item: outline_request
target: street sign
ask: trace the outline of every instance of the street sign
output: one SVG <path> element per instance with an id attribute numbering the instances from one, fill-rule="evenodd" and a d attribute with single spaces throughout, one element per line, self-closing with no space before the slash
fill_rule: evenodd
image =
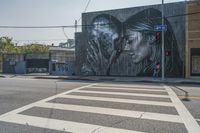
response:
<path id="1" fill-rule="evenodd" d="M 164 31 L 162 30 L 166 31 L 167 29 L 167 25 L 155 25 L 154 27 L 154 31 Z"/>

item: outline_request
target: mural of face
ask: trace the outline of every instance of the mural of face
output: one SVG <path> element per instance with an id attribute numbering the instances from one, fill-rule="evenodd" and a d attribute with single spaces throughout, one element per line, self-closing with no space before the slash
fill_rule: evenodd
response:
<path id="1" fill-rule="evenodd" d="M 125 49 L 127 54 L 131 55 L 131 59 L 134 64 L 134 68 L 133 70 L 135 75 L 144 76 L 152 76 L 152 70 L 155 63 L 160 62 L 161 62 L 161 54 L 162 56 L 161 47 L 161 37 L 159 37 L 159 41 L 157 35 L 155 30 L 154 32 L 154 26 L 160 24 L 162 19 L 158 18 L 161 16 L 161 12 L 152 8 L 143 11 L 139 12 L 136 14 L 127 19 L 124 24 L 125 30 L 123 30 L 125 33 L 126 40 L 126 45 Z M 167 26 L 167 30 L 165 31 L 165 35 L 164 42 L 165 40 L 165 45 L 164 49 L 167 51 L 171 51 L 173 54 L 170 55 L 165 57 L 165 70 L 166 76 L 178 75 L 180 76 L 182 72 L 182 65 L 181 67 L 182 62 L 179 55 L 178 45 L 172 28 L 171 25 L 167 19 L 164 19 Z M 146 17 L 141 17 L 144 16 Z"/>
<path id="2" fill-rule="evenodd" d="M 106 58 L 110 58 L 109 57 L 114 49 L 114 44 L 115 46 L 114 42 L 119 36 L 117 29 L 115 26 L 110 25 L 111 22 L 107 19 L 103 17 L 100 17 L 96 19 L 95 20 L 93 23 L 93 27 L 90 31 L 90 39 L 96 43 L 97 44 L 99 43 L 103 53 L 103 57 L 104 55 Z"/>
<path id="3" fill-rule="evenodd" d="M 81 71 L 87 75 L 118 75 L 141 76 L 152 76 L 154 71 L 152 69 L 155 63 L 161 62 L 161 43 L 158 39 L 155 33 L 154 28 L 155 25 L 159 25 L 161 22 L 160 15 L 161 17 L 161 13 L 158 9 L 149 8 L 134 14 L 125 20 L 126 21 L 121 22 L 116 18 L 108 14 L 101 14 L 92 19 L 90 23 L 91 26 L 87 27 L 86 31 L 87 33 L 87 42 L 85 62 L 81 67 Z M 182 60 L 180 59 L 178 45 L 172 28 L 168 20 L 166 18 L 165 23 L 167 26 L 167 30 L 165 33 L 165 49 L 167 51 L 171 51 L 171 55 L 165 58 L 165 70 L 166 76 L 180 76 L 182 73 L 181 65 L 182 67 Z"/>
<path id="4" fill-rule="evenodd" d="M 87 29 L 88 35 L 88 44 L 89 44 L 87 48 L 87 63 L 83 68 L 82 66 L 84 72 L 90 70 L 96 75 L 109 75 L 110 71 L 110 69 L 114 61 L 114 60 L 117 56 L 118 47 L 117 47 L 119 42 L 119 38 L 121 31 L 120 32 L 121 23 L 115 18 L 107 14 L 105 14 L 103 15 L 97 16 L 97 17 L 93 19 L 91 26 Z M 88 67 L 87 69 L 85 68 Z"/>
<path id="5" fill-rule="evenodd" d="M 130 52 L 131 58 L 132 56 L 132 61 L 136 64 L 141 62 L 143 60 L 150 56 L 151 52 L 151 46 L 149 41 L 145 38 L 141 32 L 130 30 L 132 29 L 127 29 L 126 32 L 126 40 L 127 38 L 126 46 L 126 50 L 129 50 Z"/>

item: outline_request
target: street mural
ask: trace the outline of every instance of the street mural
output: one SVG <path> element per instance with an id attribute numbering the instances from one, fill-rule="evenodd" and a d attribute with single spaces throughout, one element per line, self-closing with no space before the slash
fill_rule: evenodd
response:
<path id="1" fill-rule="evenodd" d="M 87 28 L 88 42 L 86 61 L 82 66 L 81 73 L 85 75 L 118 75 L 119 70 L 124 64 L 128 62 L 128 66 L 131 66 L 131 75 L 136 76 L 152 76 L 154 72 L 154 68 L 155 64 L 161 64 L 161 55 L 162 39 L 161 32 L 153 30 L 155 25 L 161 25 L 161 11 L 151 8 L 149 8 L 137 13 L 128 18 L 125 22 L 121 22 L 116 18 L 110 15 L 106 14 L 102 14 L 95 17 L 92 22 L 91 25 Z M 183 62 L 180 58 L 179 52 L 176 39 L 172 28 L 170 24 L 165 17 L 165 24 L 167 25 L 167 29 L 165 32 L 165 70 L 166 76 L 182 76 L 182 68 Z M 161 71 L 159 71 L 159 76 L 161 75 Z"/>

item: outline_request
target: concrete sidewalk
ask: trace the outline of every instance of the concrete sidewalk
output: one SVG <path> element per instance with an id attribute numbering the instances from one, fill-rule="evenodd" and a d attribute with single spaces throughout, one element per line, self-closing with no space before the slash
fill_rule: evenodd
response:
<path id="1" fill-rule="evenodd" d="M 163 81 L 162 82 L 161 78 L 145 77 L 131 77 L 113 76 L 57 76 L 49 75 L 46 73 L 44 74 L 26 74 L 22 75 L 4 74 L 0 74 L 0 78 L 23 78 L 40 79 L 50 79 L 67 80 L 79 80 L 96 81 L 107 81 L 124 82 L 144 82 L 161 83 L 172 83 L 189 84 L 200 84 L 200 77 L 196 77 L 188 79 L 180 78 L 167 78 Z"/>
<path id="2" fill-rule="evenodd" d="M 55 79 L 72 80 L 80 80 L 97 81 L 107 81 L 124 82 L 144 82 L 161 83 L 171 83 L 188 84 L 199 84 L 200 86 L 200 77 L 188 79 L 180 78 L 167 78 L 163 81 L 162 82 L 161 78 L 145 77 L 124 77 L 114 76 L 116 77 L 110 76 L 37 76 L 33 78 L 40 79 Z"/>

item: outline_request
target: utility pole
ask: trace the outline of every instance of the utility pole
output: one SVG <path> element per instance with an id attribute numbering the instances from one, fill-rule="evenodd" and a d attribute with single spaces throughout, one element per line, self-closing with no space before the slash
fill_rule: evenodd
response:
<path id="1" fill-rule="evenodd" d="M 75 20 L 75 34 L 77 31 L 77 24 L 78 24 L 77 20 Z"/>
<path id="2" fill-rule="evenodd" d="M 165 79 L 165 57 L 164 44 L 164 29 L 162 29 L 162 81 L 166 80 Z M 162 0 L 162 26 L 164 26 L 164 0 Z"/>

